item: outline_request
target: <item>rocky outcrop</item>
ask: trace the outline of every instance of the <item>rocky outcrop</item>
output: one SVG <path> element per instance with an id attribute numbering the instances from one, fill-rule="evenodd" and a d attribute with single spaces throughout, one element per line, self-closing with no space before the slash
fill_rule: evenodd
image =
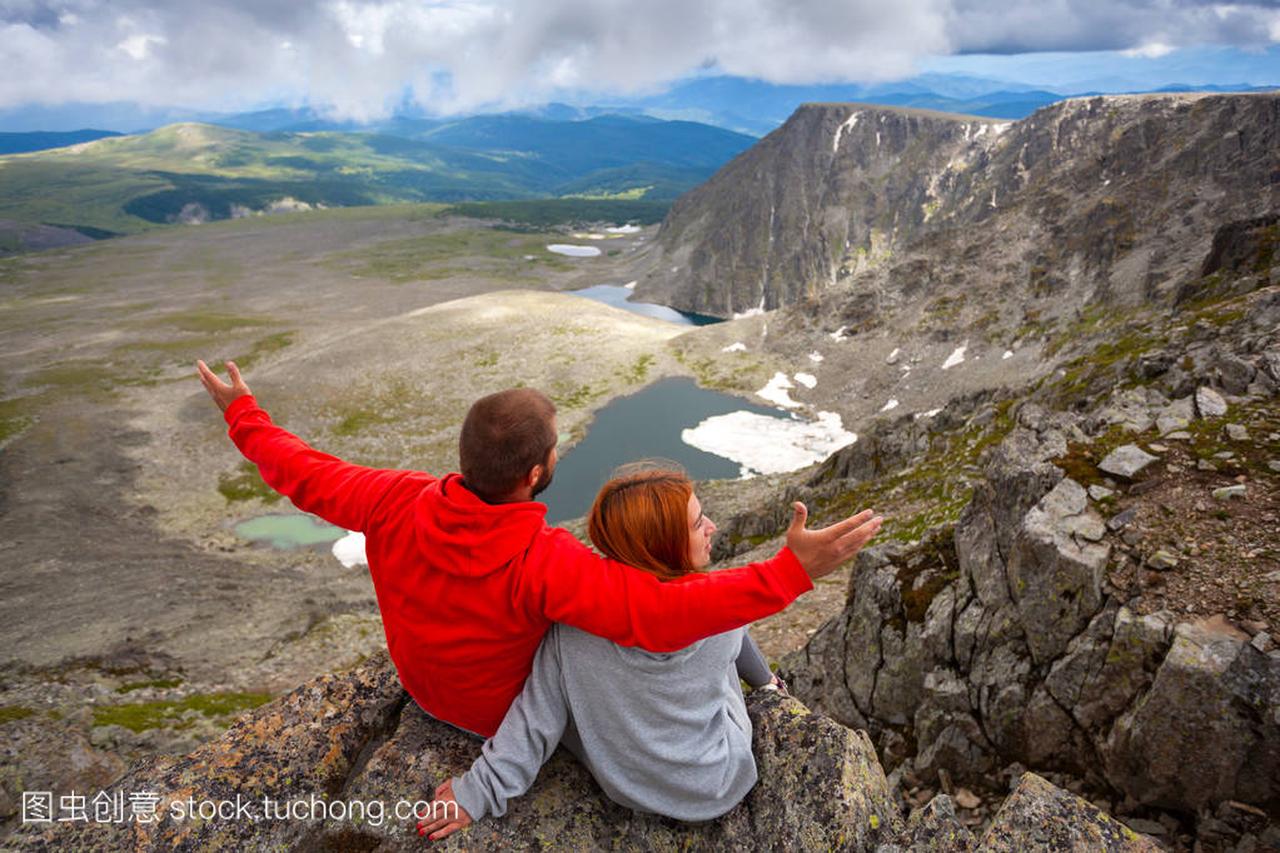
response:
<path id="1" fill-rule="evenodd" d="M 1051 105 L 1016 123 L 859 104 L 804 104 L 785 124 L 674 204 L 658 235 L 649 273 L 636 289 L 643 298 L 717 316 L 798 304 L 843 282 L 852 292 L 823 313 L 856 324 L 859 304 L 899 302 L 945 289 L 951 297 L 992 284 L 994 292 L 1081 305 L 1091 294 L 1130 304 L 1153 297 L 1189 271 L 1258 264 L 1248 245 L 1260 232 L 1274 243 L 1273 155 L 1280 142 L 1280 95 L 1170 95 L 1078 98 Z"/>
<path id="2" fill-rule="evenodd" d="M 479 752 L 480 741 L 422 714 L 401 689 L 393 666 L 383 652 L 350 672 L 320 677 L 241 719 L 225 735 L 184 757 L 158 759 L 137 767 L 106 790 L 107 799 L 122 798 L 125 819 L 116 823 L 73 822 L 26 826 L 5 843 L 20 850 L 421 850 L 411 810 L 426 807 L 438 782 L 464 771 Z M 718 820 L 693 825 L 636 813 L 609 802 L 579 763 L 562 750 L 544 767 L 530 793 L 511 802 L 506 817 L 481 821 L 439 845 L 447 849 L 753 849 L 928 850 L 950 851 L 1028 849 L 1017 845 L 1030 840 L 1082 839 L 1107 844 L 1107 850 L 1152 850 L 1146 841 L 1065 792 L 1028 773 L 995 818 L 991 830 L 978 846 L 944 794 L 903 820 L 868 735 L 812 713 L 792 697 L 760 691 L 748 698 L 760 781 L 742 803 Z M 219 817 L 198 817 L 205 803 L 225 808 Z M 146 795 L 147 809 L 138 817 L 138 795 Z"/>
<path id="3" fill-rule="evenodd" d="M 19 849 L 140 850 L 267 849 L 418 850 L 422 845 L 409 812 L 444 780 L 465 770 L 479 752 L 479 741 L 425 715 L 406 696 L 386 655 L 380 654 L 351 672 L 322 677 L 249 714 L 220 738 L 184 757 L 159 759 L 136 768 L 108 788 L 108 796 L 123 795 L 128 810 L 134 793 L 152 792 L 155 822 L 67 823 L 44 828 L 30 825 L 6 841 Z M 749 701 L 760 782 L 740 805 L 719 820 L 694 825 L 635 813 L 611 803 L 574 759 L 561 751 L 546 765 L 530 793 L 512 802 L 505 818 L 483 821 L 447 841 L 447 849 L 526 849 L 550 844 L 577 849 L 739 849 L 760 844 L 869 850 L 896 837 L 904 826 L 868 736 L 811 713 L 793 698 L 762 692 Z M 228 805 L 226 817 L 186 820 L 187 801 L 244 804 L 238 814 Z M 403 817 L 393 814 L 397 802 L 405 803 Z"/>
<path id="4" fill-rule="evenodd" d="M 894 755 L 922 779 L 945 773 L 972 781 L 1012 762 L 1074 773 L 1146 805 L 1192 813 L 1236 800 L 1280 817 L 1280 652 L 1220 620 L 1180 619 L 1169 611 L 1140 614 L 1110 587 L 1107 571 L 1127 560 L 1112 560 L 1111 543 L 1134 515 L 1117 512 L 1106 522 L 1098 506 L 1123 486 L 1095 487 L 1096 500 L 1065 471 L 1088 438 L 1079 427 L 1086 421 L 1106 426 L 1108 406 L 1089 416 L 1054 414 L 1028 403 L 1018 412 L 1018 424 L 990 454 L 972 499 L 953 525 L 944 525 L 911 547 L 892 542 L 864 550 L 854 566 L 846 609 L 819 629 L 805 648 L 784 660 L 781 671 L 799 697 L 843 722 L 869 728 L 892 766 Z M 1143 420 L 1150 424 L 1171 405 L 1157 394 Z M 1190 415 L 1189 397 L 1177 409 Z"/>

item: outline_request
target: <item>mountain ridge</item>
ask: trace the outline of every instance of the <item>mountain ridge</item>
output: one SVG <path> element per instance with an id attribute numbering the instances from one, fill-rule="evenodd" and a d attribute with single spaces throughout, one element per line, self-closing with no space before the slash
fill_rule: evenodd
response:
<path id="1" fill-rule="evenodd" d="M 915 242 L 952 235 L 972 256 L 983 247 L 956 229 L 997 229 L 1006 250 L 1023 250 L 1001 261 L 1020 267 L 1024 285 L 1035 269 L 1052 267 L 1037 260 L 1040 254 L 1070 254 L 1096 285 L 1117 265 L 1127 279 L 1171 253 L 1187 264 L 1221 222 L 1266 212 L 1278 202 L 1260 197 L 1254 188 L 1275 186 L 1267 155 L 1280 142 L 1280 95 L 1145 94 L 1071 99 L 1044 108 L 1018 122 L 853 104 L 804 106 L 779 129 L 677 201 L 661 227 L 640 295 L 685 310 L 728 316 L 758 306 L 768 310 L 862 283 L 894 293 Z M 1199 233 L 1195 250 L 1175 244 L 1150 225 L 1185 199 L 1191 220 L 1178 228 Z M 961 278 L 978 273 L 951 258 L 930 257 L 927 245 L 920 245 L 921 262 L 948 267 Z M 1039 246 L 1047 231 L 1067 250 Z M 1087 236 L 1104 238 L 1097 246 L 1085 245 Z"/>

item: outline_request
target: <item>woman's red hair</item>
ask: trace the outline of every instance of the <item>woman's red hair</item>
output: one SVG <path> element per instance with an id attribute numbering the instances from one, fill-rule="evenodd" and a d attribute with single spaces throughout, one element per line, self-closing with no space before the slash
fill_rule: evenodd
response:
<path id="1" fill-rule="evenodd" d="M 691 562 L 688 508 L 693 486 L 687 475 L 678 470 L 650 468 L 617 475 L 603 486 L 596 498 L 589 516 L 588 533 L 593 544 L 606 557 L 649 572 L 663 579 L 670 579 L 698 570 Z"/>

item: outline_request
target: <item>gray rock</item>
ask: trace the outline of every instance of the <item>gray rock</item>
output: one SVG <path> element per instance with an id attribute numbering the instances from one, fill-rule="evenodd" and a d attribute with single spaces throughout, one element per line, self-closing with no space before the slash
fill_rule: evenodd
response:
<path id="1" fill-rule="evenodd" d="M 1168 654 L 1164 658 L 1145 697 L 1120 716 L 1100 751 L 1108 781 L 1145 804 L 1190 811 L 1224 800 L 1235 800 L 1261 807 L 1273 801 L 1280 765 L 1280 666 L 1280 661 L 1249 646 L 1248 636 L 1219 618 L 1178 625 Z"/>
<path id="2" fill-rule="evenodd" d="M 1196 410 L 1201 418 L 1223 417 L 1228 411 L 1228 406 L 1226 402 L 1218 392 L 1207 386 L 1202 386 L 1196 390 L 1195 396 Z"/>
<path id="3" fill-rule="evenodd" d="M 1277 473 L 1280 473 L 1280 460 L 1274 459 L 1272 460 L 1268 460 L 1267 465 L 1270 470 Z"/>
<path id="4" fill-rule="evenodd" d="M 1195 415 L 1193 399 L 1189 396 L 1174 401 L 1157 414 L 1156 421 L 1157 430 L 1161 436 L 1166 436 L 1170 433 L 1184 429 L 1189 426 Z"/>
<path id="5" fill-rule="evenodd" d="M 1178 558 L 1174 555 L 1166 550 L 1160 549 L 1155 552 L 1147 559 L 1146 564 L 1152 569 L 1158 571 L 1165 571 L 1173 568 L 1178 565 Z"/>
<path id="6" fill-rule="evenodd" d="M 1214 463 L 1205 459 L 1199 459 L 1197 462 L 1197 470 L 1209 472 L 1215 472 L 1218 470 L 1218 466 Z"/>
<path id="7" fill-rule="evenodd" d="M 1115 491 L 1100 485 L 1094 485 L 1088 486 L 1088 493 L 1089 497 L 1096 501 L 1101 501 L 1114 495 Z"/>
<path id="8" fill-rule="evenodd" d="M 992 746 L 970 708 L 967 686 L 954 671 L 939 669 L 926 674 L 924 685 L 925 698 L 915 716 L 915 728 L 920 748 L 913 762 L 917 775 L 927 779 L 935 778 L 940 770 L 946 770 L 958 779 L 988 772 L 995 768 Z"/>
<path id="9" fill-rule="evenodd" d="M 1173 440 L 1186 441 L 1191 439 L 1191 434 L 1183 430 L 1178 430 L 1165 434 L 1163 437 L 1169 440 Z"/>
<path id="10" fill-rule="evenodd" d="M 1152 426 L 1154 421 L 1150 404 L 1141 389 L 1125 389 L 1115 393 L 1109 401 L 1093 416 L 1097 426 L 1110 425 L 1119 425 L 1128 432 L 1143 433 Z"/>
<path id="11" fill-rule="evenodd" d="M 1235 395 L 1240 395 L 1245 393 L 1255 376 L 1256 370 L 1251 364 L 1233 355 L 1222 355 L 1216 362 L 1214 366 L 1219 382 L 1228 393 Z"/>
<path id="12" fill-rule="evenodd" d="M 1114 532 L 1122 530 L 1132 523 L 1137 514 L 1137 507 L 1131 507 L 1109 518 L 1107 522 L 1107 527 Z"/>
<path id="13" fill-rule="evenodd" d="M 1167 612 L 1138 616 L 1122 606 L 1115 615 L 1114 629 L 1101 657 L 1092 659 L 1095 666 L 1083 675 L 1075 701 L 1070 706 L 1077 721 L 1087 729 L 1100 734 L 1150 685 L 1153 673 L 1169 647 L 1173 631 L 1174 617 Z"/>
<path id="14" fill-rule="evenodd" d="M 948 851 L 955 853 L 968 853 L 977 842 L 972 833 L 957 817 L 952 799 L 947 794 L 938 794 L 925 805 L 912 812 L 907 821 L 906 829 L 900 841 L 906 851 Z"/>
<path id="15" fill-rule="evenodd" d="M 789 691 L 816 711 L 826 713 L 839 722 L 852 728 L 866 729 L 869 721 L 856 706 L 845 682 L 845 647 L 851 611 L 847 608 L 823 624 L 813 635 L 805 647 L 789 654 L 779 662 L 778 674 L 786 681 Z"/>
<path id="16" fill-rule="evenodd" d="M 1024 773 L 1014 790 L 999 809 L 975 849 L 984 853 L 1004 852 L 1017 853 L 1034 850 L 1076 851 L 1160 851 L 1160 845 L 1149 837 L 1141 835 L 1109 816 L 1087 801 L 1055 786 L 1033 773 Z"/>
<path id="17" fill-rule="evenodd" d="M 1129 444 L 1117 448 L 1110 452 L 1099 464 L 1099 469 L 1109 474 L 1126 479 L 1131 479 L 1153 462 L 1158 461 L 1159 457 L 1148 453 L 1136 445 Z"/>
<path id="18" fill-rule="evenodd" d="M 1229 438 L 1235 441 L 1246 441 L 1250 438 L 1247 428 L 1242 425 L 1233 423 L 1226 425 L 1225 430 Z"/>
<path id="19" fill-rule="evenodd" d="M 1236 484 L 1234 485 L 1218 488 L 1212 491 L 1213 498 L 1220 501 L 1224 501 L 1232 499 L 1243 499 L 1247 493 L 1247 488 L 1245 484 Z"/>
<path id="20" fill-rule="evenodd" d="M 1157 836 L 1163 836 L 1168 834 L 1168 831 L 1163 824 L 1158 821 L 1153 820 L 1149 820 L 1133 817 L 1125 817 L 1123 823 L 1134 831 L 1148 835 Z"/>
<path id="21" fill-rule="evenodd" d="M 1074 533 L 1098 525 L 1102 520 L 1088 507 L 1085 489 L 1071 479 L 1064 479 L 1027 514 L 1022 530 L 1011 551 L 1007 571 L 1011 592 L 1016 602 L 1022 624 L 1037 627 L 1027 635 L 1027 643 L 1036 662 L 1051 660 L 1064 650 L 1068 640 L 1083 627 L 1101 604 L 1101 584 L 1110 550 L 1109 546 L 1080 540 Z"/>
<path id="22" fill-rule="evenodd" d="M 1234 459 L 1236 454 L 1232 451 L 1226 450 L 1228 451 L 1221 451 L 1214 454 L 1214 458 L 1225 461 Z"/>
<path id="23" fill-rule="evenodd" d="M 1270 350 L 1262 354 L 1261 361 L 1262 370 L 1274 381 L 1280 383 L 1280 351 Z"/>

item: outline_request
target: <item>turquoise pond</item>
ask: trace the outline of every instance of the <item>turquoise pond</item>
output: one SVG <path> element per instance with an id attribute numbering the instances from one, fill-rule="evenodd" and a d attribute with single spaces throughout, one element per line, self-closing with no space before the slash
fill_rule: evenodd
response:
<path id="1" fill-rule="evenodd" d="M 235 524 L 234 530 L 237 536 L 250 541 L 266 543 L 275 548 L 287 549 L 332 543 L 345 535 L 345 531 L 308 514 L 292 513 L 263 515 Z"/>

